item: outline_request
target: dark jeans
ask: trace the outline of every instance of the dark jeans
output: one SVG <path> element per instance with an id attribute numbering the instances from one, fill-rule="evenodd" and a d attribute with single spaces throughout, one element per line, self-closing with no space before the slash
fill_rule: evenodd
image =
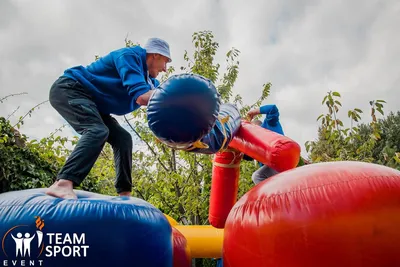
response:
<path id="1" fill-rule="evenodd" d="M 271 168 L 265 165 L 264 165 L 261 167 L 252 174 L 252 179 L 255 185 L 256 185 L 265 180 L 277 174 L 278 174 L 278 172 Z"/>
<path id="2" fill-rule="evenodd" d="M 90 171 L 107 141 L 113 149 L 116 172 L 115 186 L 118 193 L 125 191 L 131 191 L 132 187 L 132 179 L 131 175 L 132 165 L 132 138 L 130 134 L 120 126 L 116 119 L 109 115 L 100 114 L 88 91 L 82 87 L 80 83 L 66 77 L 60 77 L 52 86 L 50 90 L 49 99 L 51 104 L 58 112 L 81 136 L 73 151 L 60 171 L 57 178 L 69 180 L 73 182 L 75 186 L 80 185 Z"/>

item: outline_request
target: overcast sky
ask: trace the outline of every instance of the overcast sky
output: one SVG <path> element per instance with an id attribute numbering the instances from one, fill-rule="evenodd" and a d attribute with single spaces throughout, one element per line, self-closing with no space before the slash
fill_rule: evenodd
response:
<path id="1" fill-rule="evenodd" d="M 25 92 L 29 94 L 10 98 L 0 106 L 0 116 L 7 116 L 20 107 L 11 120 L 15 121 L 35 105 L 48 99 L 49 88 L 53 82 L 66 68 L 76 65 L 88 65 L 96 55 L 104 55 L 113 50 L 123 46 L 126 35 L 135 42 L 144 43 L 150 37 L 159 37 L 169 41 L 173 59 L 172 65 L 177 71 L 182 64 L 184 51 L 192 48 L 192 34 L 197 31 L 211 30 L 220 46 L 216 60 L 223 65 L 225 53 L 233 46 L 241 51 L 239 75 L 234 91 L 243 95 L 245 103 L 252 104 L 260 95 L 263 83 L 272 82 L 271 96 L 262 104 L 277 104 L 281 113 L 281 120 L 285 133 L 304 147 L 304 143 L 315 138 L 317 129 L 316 119 L 324 109 L 321 105 L 322 97 L 330 90 L 339 91 L 342 95 L 343 111 L 340 118 L 346 119 L 347 109 L 358 107 L 368 113 L 368 100 L 381 99 L 387 100 L 386 111 L 396 111 L 400 105 L 400 91 L 398 87 L 400 80 L 400 0 L 340 1 L 292 0 L 282 1 L 272 0 L 248 2 L 221 0 L 184 1 L 70 0 L 0 0 L 0 98 L 12 93 Z M 28 119 L 21 131 L 33 139 L 46 136 L 65 122 L 47 102 Z M 64 130 L 63 134 L 74 135 L 73 130 Z"/>

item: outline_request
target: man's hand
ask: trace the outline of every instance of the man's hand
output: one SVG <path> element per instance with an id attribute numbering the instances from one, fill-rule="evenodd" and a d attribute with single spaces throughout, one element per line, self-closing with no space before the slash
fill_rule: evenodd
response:
<path id="1" fill-rule="evenodd" d="M 147 106 L 148 103 L 150 98 L 154 91 L 152 90 L 151 90 L 147 92 L 146 93 L 139 96 L 136 101 L 137 103 L 138 104 L 142 106 Z"/>
<path id="2" fill-rule="evenodd" d="M 256 109 L 250 110 L 247 114 L 247 116 L 250 122 L 253 118 L 253 117 L 259 114 L 260 114 L 260 109 L 258 108 Z"/>

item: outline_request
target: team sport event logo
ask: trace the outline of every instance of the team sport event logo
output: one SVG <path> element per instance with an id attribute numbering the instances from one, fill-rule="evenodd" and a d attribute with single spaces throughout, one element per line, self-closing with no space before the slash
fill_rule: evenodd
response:
<path id="1" fill-rule="evenodd" d="M 45 266 L 46 259 L 51 258 L 62 257 L 66 258 L 73 257 L 87 257 L 89 247 L 86 243 L 86 237 L 84 233 L 68 233 L 46 232 L 44 220 L 39 216 L 35 216 L 32 220 L 32 224 L 26 224 L 16 225 L 8 230 L 3 236 L 1 241 L 1 245 L 3 256 L 4 256 L 0 266 Z"/>

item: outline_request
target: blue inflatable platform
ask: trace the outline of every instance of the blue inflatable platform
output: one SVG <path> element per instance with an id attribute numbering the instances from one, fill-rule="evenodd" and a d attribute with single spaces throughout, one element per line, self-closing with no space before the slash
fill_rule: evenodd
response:
<path id="1" fill-rule="evenodd" d="M 172 228 L 163 213 L 147 202 L 136 198 L 108 196 L 76 190 L 78 200 L 56 198 L 46 195 L 44 189 L 27 190 L 10 192 L 0 194 L 0 234 L 2 245 L 0 253 L 1 263 L 6 266 L 16 266 L 87 267 L 133 266 L 164 267 L 172 267 Z"/>

